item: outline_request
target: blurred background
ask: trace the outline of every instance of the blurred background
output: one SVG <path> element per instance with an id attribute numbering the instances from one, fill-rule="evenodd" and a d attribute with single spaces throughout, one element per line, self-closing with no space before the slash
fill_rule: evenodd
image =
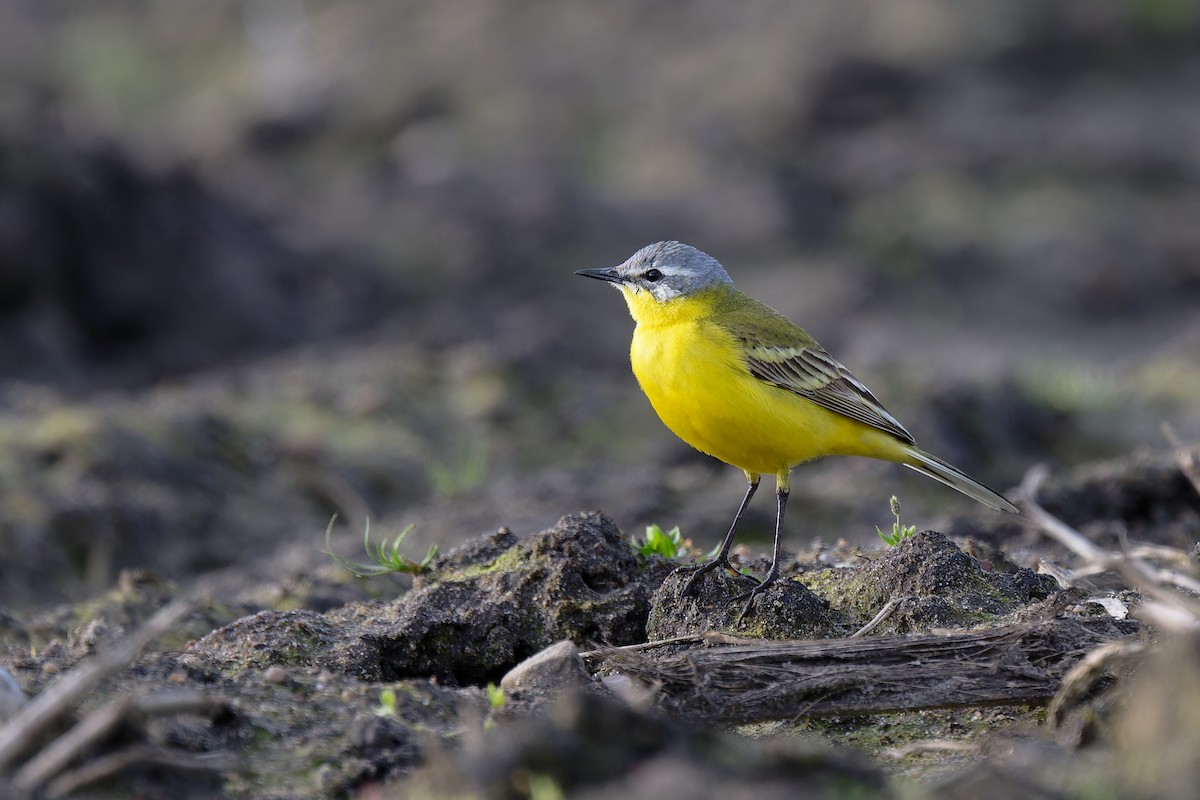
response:
<path id="1" fill-rule="evenodd" d="M 799 322 L 860 377 L 927 448 L 1003 491 L 1039 461 L 1057 470 L 1163 446 L 1163 420 L 1192 442 L 1200 436 L 1200 8 L 1193 0 L 909 0 L 613 3 L 149 0 L 11 0 L 0 7 L 0 450 L 0 610 L 85 596 L 132 566 L 177 579 L 266 557 L 273 570 L 316 568 L 330 514 L 341 514 L 340 542 L 359 538 L 366 515 L 381 536 L 413 523 L 413 553 L 505 526 L 525 534 L 578 509 L 603 509 L 630 535 L 651 523 L 676 526 L 705 549 L 719 542 L 744 488 L 740 473 L 689 450 L 660 425 L 627 368 L 631 323 L 619 294 L 571 275 L 576 268 L 617 264 L 646 243 L 677 238 L 717 256 L 741 288 Z M 794 477 L 788 546 L 841 538 L 869 541 L 890 522 L 888 496 L 900 495 L 906 523 L 932 528 L 952 514 L 981 514 L 964 498 L 892 465 L 843 458 L 800 467 Z M 747 540 L 771 530 L 773 504 L 762 500 L 747 520 Z"/>

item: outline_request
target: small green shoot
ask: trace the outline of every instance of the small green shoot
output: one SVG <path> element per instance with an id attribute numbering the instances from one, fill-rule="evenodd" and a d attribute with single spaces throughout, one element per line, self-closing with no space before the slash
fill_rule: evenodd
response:
<path id="1" fill-rule="evenodd" d="M 505 690 L 501 687 L 494 683 L 489 682 L 484 688 L 485 695 L 487 699 L 492 713 L 497 712 L 504 708 L 507 701 Z M 484 730 L 489 732 L 495 728 L 496 724 L 495 718 L 490 715 L 483 721 L 483 726 Z"/>
<path id="2" fill-rule="evenodd" d="M 897 496 L 893 495 L 890 499 L 890 509 L 895 518 L 890 535 L 884 532 L 877 525 L 876 530 L 880 538 L 889 546 L 894 547 L 900 542 L 914 535 L 917 531 L 916 526 L 906 526 L 901 524 L 900 517 L 901 505 Z"/>
<path id="3" fill-rule="evenodd" d="M 339 556 L 332 551 L 330 539 L 332 530 L 337 517 L 333 515 L 327 528 L 325 553 L 341 566 L 359 577 L 371 577 L 391 573 L 420 574 L 428 568 L 438 553 L 437 544 L 431 545 L 425 557 L 418 563 L 399 552 L 403 542 L 414 526 L 410 524 L 403 529 L 390 544 L 386 539 L 372 545 L 370 540 L 369 518 L 366 524 L 363 543 L 369 562 L 353 562 Z"/>
<path id="4" fill-rule="evenodd" d="M 493 683 L 488 683 L 485 688 L 485 691 L 490 707 L 493 711 L 497 711 L 503 708 L 506 703 L 506 695 L 503 688 Z"/>
<path id="5" fill-rule="evenodd" d="M 380 704 L 373 711 L 374 715 L 383 717 L 390 716 L 397 716 L 397 696 L 395 690 L 389 688 L 381 690 L 379 698 Z"/>
<path id="6" fill-rule="evenodd" d="M 435 493 L 441 498 L 455 498 L 481 486 L 486 478 L 489 465 L 488 447 L 481 443 L 476 443 L 469 448 L 466 453 L 455 461 L 444 462 L 440 461 L 429 464 L 429 478 Z"/>
<path id="7" fill-rule="evenodd" d="M 533 774 L 528 777 L 528 797 L 532 800 L 564 800 L 566 794 L 555 778 L 549 775 L 539 774 Z"/>
<path id="8" fill-rule="evenodd" d="M 689 551 L 690 543 L 683 539 L 678 525 L 665 533 L 658 524 L 653 524 L 646 527 L 646 534 L 643 540 L 633 539 L 633 545 L 635 549 L 641 556 L 646 557 L 657 555 L 670 559 L 685 557 Z"/>

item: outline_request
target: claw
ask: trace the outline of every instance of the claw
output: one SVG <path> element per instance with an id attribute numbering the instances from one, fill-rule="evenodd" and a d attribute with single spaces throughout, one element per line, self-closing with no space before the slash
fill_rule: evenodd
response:
<path id="1" fill-rule="evenodd" d="M 745 617 L 753 610 L 754 593 L 751 593 L 750 599 L 748 599 L 735 621 L 734 625 L 741 625 Z"/>
<path id="2" fill-rule="evenodd" d="M 694 569 L 695 571 L 684 586 L 680 594 L 681 598 L 687 596 L 701 575 L 722 566 L 731 571 L 736 572 L 728 560 L 728 556 L 737 527 L 743 515 L 759 485 L 759 474 L 746 472 L 746 477 L 748 482 L 747 491 L 716 556 L 704 564 L 698 567 L 683 567 L 679 569 Z"/>

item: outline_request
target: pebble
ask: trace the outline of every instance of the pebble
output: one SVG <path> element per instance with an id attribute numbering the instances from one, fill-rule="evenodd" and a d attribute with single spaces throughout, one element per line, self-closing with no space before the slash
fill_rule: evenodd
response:
<path id="1" fill-rule="evenodd" d="M 595 690 L 595 684 L 592 680 L 575 645 L 570 640 L 564 640 L 550 646 L 520 663 L 503 676 L 500 685 L 506 692 L 518 692 L 527 693 L 535 697 L 553 697 L 569 690 Z"/>
<path id="2" fill-rule="evenodd" d="M 265 680 L 270 683 L 277 684 L 282 684 L 287 683 L 290 679 L 290 674 L 286 668 L 276 664 L 268 667 L 264 673 Z"/>

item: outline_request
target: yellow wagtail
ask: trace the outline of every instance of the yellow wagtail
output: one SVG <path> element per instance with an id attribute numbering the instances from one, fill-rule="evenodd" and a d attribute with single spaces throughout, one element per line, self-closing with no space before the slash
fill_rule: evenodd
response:
<path id="1" fill-rule="evenodd" d="M 772 565 L 763 581 L 738 599 L 752 599 L 778 578 L 781 537 L 792 466 L 827 455 L 864 456 L 899 463 L 943 483 L 994 509 L 1018 512 L 1012 503 L 951 465 L 919 449 L 913 437 L 845 367 L 826 352 L 808 333 L 765 305 L 736 290 L 727 272 L 716 259 L 692 247 L 673 241 L 646 246 L 618 267 L 578 270 L 576 274 L 611 282 L 622 291 L 636 325 L 631 346 L 631 364 L 640 386 L 667 427 L 692 447 L 743 470 L 749 486 L 717 555 L 696 570 L 684 588 L 685 595 L 699 575 L 721 566 L 732 569 L 727 558 L 739 523 L 765 472 L 775 474 L 778 506 Z"/>

